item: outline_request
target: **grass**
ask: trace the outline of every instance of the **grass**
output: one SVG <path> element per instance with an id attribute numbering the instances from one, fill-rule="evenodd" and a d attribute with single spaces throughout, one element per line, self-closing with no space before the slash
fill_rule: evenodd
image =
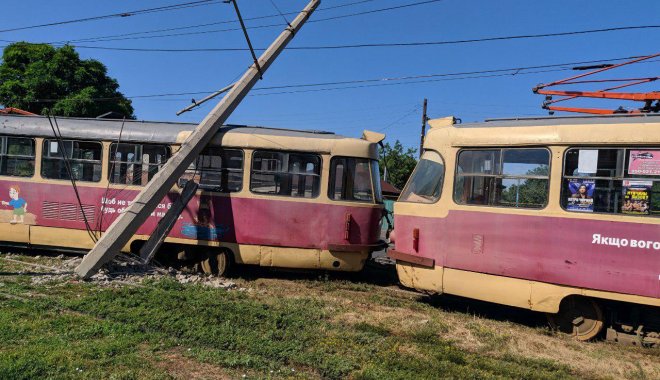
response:
<path id="1" fill-rule="evenodd" d="M 503 322 L 490 322 L 464 313 L 448 311 L 420 302 L 418 296 L 345 280 L 268 278 L 236 279 L 247 291 L 215 289 L 163 280 L 147 283 L 142 287 L 127 286 L 112 288 L 73 281 L 64 281 L 46 285 L 33 285 L 28 276 L 0 276 L 0 368 L 0 379 L 62 378 L 119 379 L 217 378 L 246 378 L 405 379 L 466 378 L 529 379 L 601 378 L 607 376 L 549 358 L 536 356 L 513 348 L 520 341 L 520 332 L 499 331 L 503 326 L 532 336 L 570 345 L 570 341 L 549 337 L 534 329 Z M 651 353 L 633 351 L 637 360 L 658 359 Z M 648 375 L 648 368 L 638 363 L 630 368 L 639 375 Z M 11 272 L 16 269 L 0 262 L 0 272 Z M 475 348 L 464 342 L 471 340 L 479 343 Z"/>

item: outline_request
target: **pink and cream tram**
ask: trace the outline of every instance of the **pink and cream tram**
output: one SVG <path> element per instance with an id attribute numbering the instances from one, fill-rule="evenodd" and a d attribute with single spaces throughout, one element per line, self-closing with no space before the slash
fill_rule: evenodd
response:
<path id="1" fill-rule="evenodd" d="M 496 120 L 472 124 L 454 124 L 454 118 L 431 120 L 422 157 L 395 206 L 395 246 L 388 255 L 396 260 L 399 279 L 406 286 L 426 291 L 456 295 L 548 313 L 552 324 L 582 340 L 594 338 L 607 328 L 608 338 L 658 345 L 660 328 L 660 116 L 623 117 L 617 116 Z"/>
<path id="2" fill-rule="evenodd" d="M 201 188 L 177 221 L 162 250 L 185 260 L 201 259 L 205 270 L 222 273 L 230 262 L 276 267 L 357 271 L 362 268 L 371 251 L 380 247 L 380 224 L 383 211 L 377 157 L 377 143 L 385 136 L 366 131 L 362 139 L 343 137 L 331 133 L 237 126 L 228 126 L 223 128 L 126 246 L 125 251 L 137 251 L 176 198 L 187 180 L 194 178 Z M 0 121 L 0 239 L 4 244 L 38 247 L 89 250 L 94 244 L 91 236 L 105 230 L 175 151 L 196 125 L 188 124 L 92 119 L 58 118 L 55 125 L 62 137 L 55 137 L 48 118 L 2 115 Z M 78 196 L 74 190 L 68 172 L 73 174 Z"/>

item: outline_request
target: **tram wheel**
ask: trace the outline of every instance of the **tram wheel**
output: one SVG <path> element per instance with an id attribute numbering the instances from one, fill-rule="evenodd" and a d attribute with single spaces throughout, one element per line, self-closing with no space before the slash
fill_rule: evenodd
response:
<path id="1" fill-rule="evenodd" d="M 593 339 L 602 331 L 604 324 L 603 312 L 596 302 L 588 298 L 576 297 L 570 297 L 562 301 L 558 314 L 547 314 L 548 320 L 550 324 L 554 329 L 573 336 L 580 341 L 587 341 Z"/>
<path id="2" fill-rule="evenodd" d="M 220 277 L 225 276 L 228 272 L 231 266 L 232 262 L 231 253 L 226 250 L 219 250 L 221 251 L 208 252 L 205 259 L 200 262 L 200 266 L 202 271 L 206 274 L 215 275 Z"/>

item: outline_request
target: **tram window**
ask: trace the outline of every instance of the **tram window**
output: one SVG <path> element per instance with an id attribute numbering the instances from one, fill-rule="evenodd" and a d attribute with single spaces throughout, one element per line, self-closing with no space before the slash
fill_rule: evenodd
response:
<path id="1" fill-rule="evenodd" d="M 158 171 L 167 160 L 169 155 L 169 148 L 164 145 L 134 144 L 130 143 L 113 143 L 110 147 L 109 178 L 111 183 L 144 186 Z"/>
<path id="2" fill-rule="evenodd" d="M 380 173 L 379 164 L 378 160 L 371 160 L 371 172 L 373 183 L 374 190 L 375 194 L 375 202 L 381 204 L 383 203 L 383 199 L 381 181 Z"/>
<path id="3" fill-rule="evenodd" d="M 460 204 L 485 205 L 520 208 L 543 208 L 547 204 L 548 194 L 550 156 L 549 150 L 542 148 L 526 149 L 467 150 L 459 152 L 454 195 L 455 201 Z"/>
<path id="4" fill-rule="evenodd" d="M 53 140 L 45 139 L 43 147 L 41 175 L 45 178 L 66 180 L 70 179 L 67 163 L 68 162 L 73 178 L 78 181 L 93 182 L 99 182 L 101 179 L 102 165 L 102 144 L 97 142 L 93 142 L 69 140 Z"/>
<path id="5" fill-rule="evenodd" d="M 362 158 L 340 157 L 334 157 L 331 159 L 330 174 L 330 181 L 328 191 L 328 197 L 333 200 L 360 201 L 374 203 L 374 198 L 372 188 L 374 182 L 372 179 L 372 163 L 377 161 Z M 378 169 L 376 166 L 376 174 Z"/>
<path id="6" fill-rule="evenodd" d="M 428 203 L 434 203 L 440 198 L 442 186 L 444 181 L 444 163 L 442 158 L 437 152 L 428 150 L 425 151 L 413 172 L 409 181 L 397 201 L 409 202 Z"/>
<path id="7" fill-rule="evenodd" d="M 471 173 L 489 175 L 494 175 L 499 173 L 500 165 L 500 150 L 476 150 L 472 151 L 466 150 L 461 152 L 458 164 L 459 172 L 466 174 Z"/>
<path id="8" fill-rule="evenodd" d="M 34 139 L 19 137 L 6 137 L 2 136 L 0 139 L 0 175 L 24 177 L 30 177 L 34 174 L 35 158 L 35 144 Z"/>
<path id="9" fill-rule="evenodd" d="M 320 169 L 321 159 L 318 155 L 303 153 L 293 153 L 269 151 L 255 151 L 253 155 L 250 188 L 253 193 L 296 197 L 313 198 L 318 196 L 320 187 Z"/>
<path id="10" fill-rule="evenodd" d="M 660 216 L 660 148 L 571 148 L 565 152 L 561 204 L 565 210 L 573 212 L 611 213 L 644 216 Z"/>
<path id="11" fill-rule="evenodd" d="M 210 191 L 228 193 L 241 191 L 243 179 L 243 151 L 236 149 L 225 149 L 217 147 L 207 147 L 202 152 L 195 163 L 191 164 L 185 173 L 179 180 L 179 186 L 183 187 L 188 180 L 192 178 L 199 184 L 199 188 Z"/>

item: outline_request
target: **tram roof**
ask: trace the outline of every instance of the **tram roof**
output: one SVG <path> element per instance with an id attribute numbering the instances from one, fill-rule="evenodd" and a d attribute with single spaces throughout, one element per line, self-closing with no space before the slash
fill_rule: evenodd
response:
<path id="1" fill-rule="evenodd" d="M 489 146 L 571 144 L 592 144 L 605 145 L 628 144 L 660 144 L 660 115 L 638 115 L 584 116 L 494 119 L 476 123 L 453 124 L 449 123 L 450 118 L 430 120 L 431 129 L 425 143 L 436 145 L 467 146 Z"/>
<path id="2" fill-rule="evenodd" d="M 187 123 L 143 121 L 56 117 L 56 121 L 43 116 L 0 115 L 0 134 L 53 138 L 51 122 L 58 127 L 63 138 L 68 139 L 95 140 L 150 143 L 159 144 L 180 144 L 199 124 Z M 347 137 L 330 132 L 283 129 L 255 126 L 225 125 L 212 140 L 212 144 L 241 147 L 247 147 L 324 152 L 332 152 L 338 154 L 349 154 L 377 158 L 375 144 L 361 139 Z"/>

